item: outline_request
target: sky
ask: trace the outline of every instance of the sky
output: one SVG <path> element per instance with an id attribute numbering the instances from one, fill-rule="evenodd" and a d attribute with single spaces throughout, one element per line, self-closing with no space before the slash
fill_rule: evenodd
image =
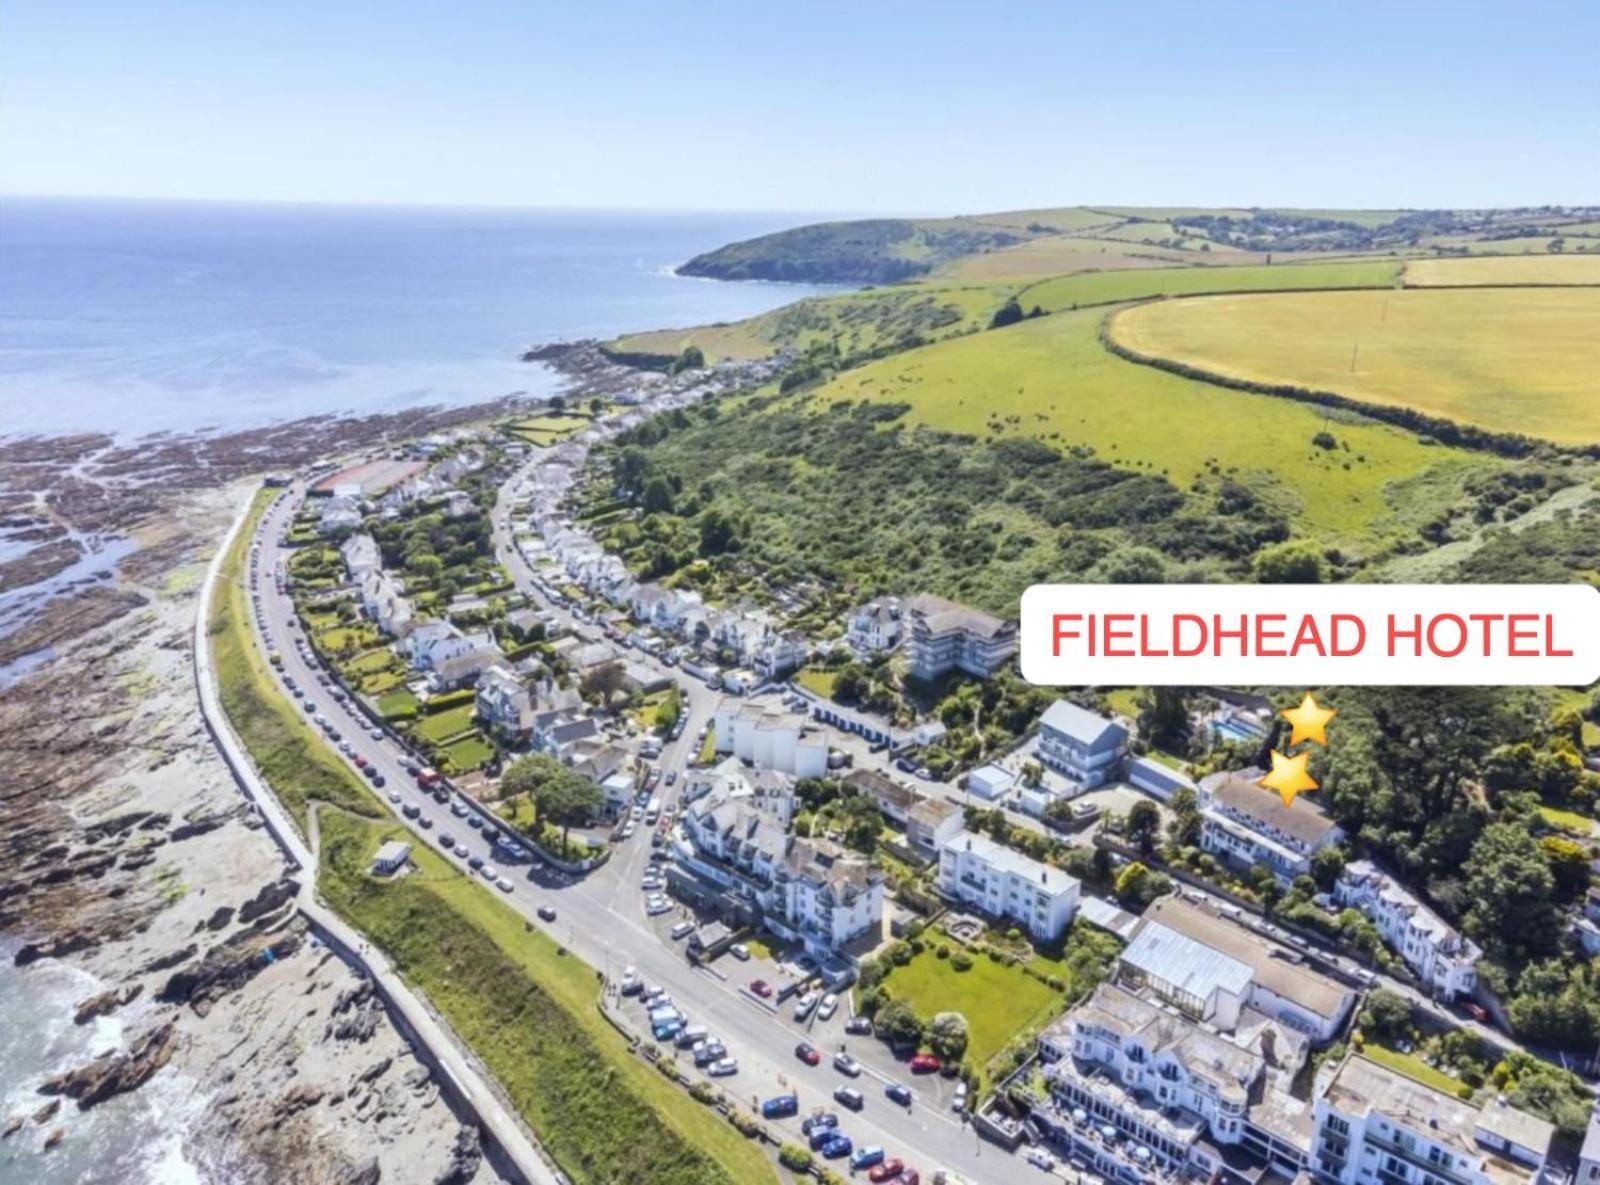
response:
<path id="1" fill-rule="evenodd" d="M 7 0 L 0 13 L 0 193 L 212 199 L 619 208 L 951 213 L 1086 203 L 1408 208 L 1600 203 L 1600 1 L 1435 2 L 1431 0 L 1127 3 L 1033 0 L 1026 4 L 875 1 L 735 4 L 517 0 L 271 0 Z"/>

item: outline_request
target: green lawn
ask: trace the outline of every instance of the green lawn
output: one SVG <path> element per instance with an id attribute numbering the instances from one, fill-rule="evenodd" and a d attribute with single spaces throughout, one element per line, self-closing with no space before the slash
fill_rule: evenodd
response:
<path id="1" fill-rule="evenodd" d="M 419 710 L 419 700 L 410 690 L 399 690 L 382 695 L 377 702 L 378 710 L 386 720 L 401 721 L 415 718 Z"/>
<path id="2" fill-rule="evenodd" d="M 1439 1091 L 1455 1096 L 1463 1084 L 1458 1080 L 1428 1065 L 1420 1058 L 1412 1054 L 1405 1054 L 1369 1041 L 1362 1049 L 1361 1055 L 1376 1063 Z"/>
<path id="3" fill-rule="evenodd" d="M 715 728 L 707 728 L 707 732 L 696 759 L 697 763 L 703 765 L 710 764 L 715 758 Z"/>
<path id="4" fill-rule="evenodd" d="M 442 747 L 438 752 L 440 759 L 447 762 L 454 773 L 464 773 L 476 770 L 493 758 L 495 751 L 494 746 L 477 733 Z"/>
<path id="5" fill-rule="evenodd" d="M 1130 718 L 1138 718 L 1140 690 L 1136 688 L 1116 688 L 1103 693 L 1108 707 L 1115 713 Z"/>
<path id="6" fill-rule="evenodd" d="M 1065 997 L 1017 967 L 1000 963 L 985 956 L 974 957 L 972 968 L 964 972 L 955 971 L 948 959 L 939 959 L 934 951 L 939 941 L 932 941 L 922 954 L 914 956 L 909 963 L 894 968 L 883 983 L 892 997 L 908 1001 L 925 1021 L 940 1011 L 957 1011 L 965 1015 L 969 1025 L 968 1059 L 981 1069 L 1011 1040 L 1050 1019 L 1065 1003 Z M 957 943 L 948 942 L 952 953 L 962 949 Z"/>
<path id="7" fill-rule="evenodd" d="M 385 839 L 407 835 L 404 827 L 369 823 L 326 810 L 321 815 L 320 887 L 325 899 L 379 944 L 407 980 L 417 985 L 494 1075 L 566 1175 L 579 1185 L 625 1185 L 646 1180 L 659 1185 L 731 1185 L 736 1182 L 776 1182 L 775 1170 L 758 1145 L 739 1136 L 730 1125 L 630 1054 L 624 1040 L 597 1012 L 598 975 L 423 845 L 413 849 L 414 873 L 382 883 L 366 875 L 371 856 Z"/>
<path id="8" fill-rule="evenodd" d="M 259 769 L 302 830 L 306 828 L 308 800 L 318 799 L 364 815 L 377 816 L 382 810 L 360 778 L 315 737 L 302 712 L 280 691 L 275 675 L 256 646 L 250 632 L 248 601 L 243 575 L 250 537 L 276 491 L 264 490 L 259 493 L 224 562 L 213 598 L 208 627 L 221 704 Z"/>
<path id="9" fill-rule="evenodd" d="M 806 668 L 793 675 L 794 682 L 824 698 L 832 699 L 837 679 L 836 671 L 822 669 Z"/>
<path id="10" fill-rule="evenodd" d="M 475 704 L 464 703 L 438 712 L 424 714 L 417 723 L 415 731 L 418 737 L 431 743 L 438 743 L 473 727 Z"/>
<path id="11" fill-rule="evenodd" d="M 1578 837 L 1588 838 L 1593 835 L 1595 828 L 1595 820 L 1577 813 L 1549 806 L 1541 805 L 1538 812 L 1550 826 Z"/>

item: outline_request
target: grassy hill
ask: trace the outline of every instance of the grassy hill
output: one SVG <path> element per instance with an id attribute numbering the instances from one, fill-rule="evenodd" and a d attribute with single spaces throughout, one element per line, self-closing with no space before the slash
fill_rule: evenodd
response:
<path id="1" fill-rule="evenodd" d="M 883 218 L 811 224 L 731 244 L 695 257 L 678 269 L 685 275 L 732 280 L 750 279 L 855 284 L 891 283 L 938 273 L 957 280 L 990 280 L 1186 262 L 1265 262 L 1265 253 L 1375 253 L 1425 249 L 1430 242 L 1456 253 L 1513 236 L 1560 235 L 1562 225 L 1592 225 L 1597 210 L 1408 211 L 1095 207 L 1063 207 L 944 218 Z"/>

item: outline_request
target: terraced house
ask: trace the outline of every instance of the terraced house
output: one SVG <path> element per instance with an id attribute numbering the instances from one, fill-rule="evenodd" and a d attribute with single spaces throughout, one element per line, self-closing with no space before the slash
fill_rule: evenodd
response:
<path id="1" fill-rule="evenodd" d="M 928 682 L 956 669 L 980 678 L 992 676 L 1015 654 L 1018 646 L 1017 626 L 982 611 L 929 594 L 923 594 L 912 599 L 906 607 L 904 628 L 906 640 L 907 674 Z"/>
<path id="2" fill-rule="evenodd" d="M 1434 997 L 1449 1001 L 1476 988 L 1476 966 L 1482 951 L 1369 860 L 1347 863 L 1332 892 L 1339 905 L 1356 908 L 1372 921 L 1387 944 L 1398 952 Z"/>

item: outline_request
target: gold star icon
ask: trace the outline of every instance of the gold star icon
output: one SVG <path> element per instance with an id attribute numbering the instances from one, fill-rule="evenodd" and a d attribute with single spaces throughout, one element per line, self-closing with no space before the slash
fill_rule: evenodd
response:
<path id="1" fill-rule="evenodd" d="M 1272 770 L 1258 781 L 1257 785 L 1279 792 L 1286 807 L 1291 806 L 1298 793 L 1318 789 L 1318 784 L 1309 774 L 1307 768 L 1310 752 L 1302 752 L 1289 758 L 1275 749 L 1271 751 Z"/>
<path id="2" fill-rule="evenodd" d="M 1338 714 L 1337 710 L 1320 708 L 1309 691 L 1298 708 L 1280 711 L 1280 715 L 1292 724 L 1292 732 L 1289 745 L 1293 746 L 1308 740 L 1327 747 L 1325 727 Z"/>

